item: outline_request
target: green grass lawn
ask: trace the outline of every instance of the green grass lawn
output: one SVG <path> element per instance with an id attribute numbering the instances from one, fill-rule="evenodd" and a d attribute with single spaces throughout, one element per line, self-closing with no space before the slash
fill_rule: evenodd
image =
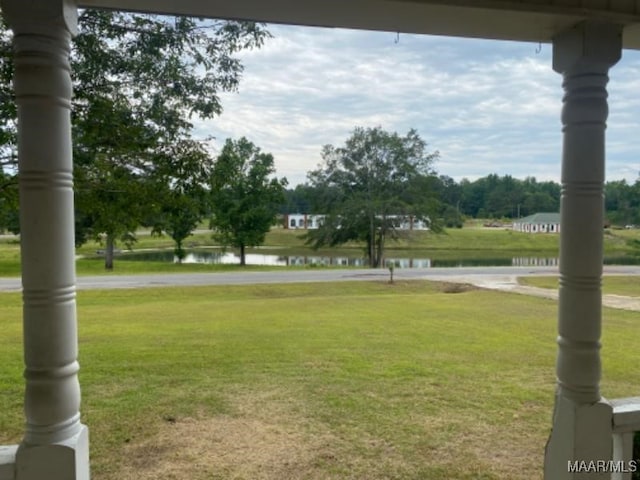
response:
<path id="1" fill-rule="evenodd" d="M 603 277 L 602 289 L 604 294 L 611 294 L 636 297 L 640 297 L 640 277 L 636 276 L 625 276 L 609 275 Z M 532 276 L 530 277 L 522 277 L 518 279 L 520 284 L 543 288 L 558 289 L 558 276 Z"/>
<path id="2" fill-rule="evenodd" d="M 171 288 L 79 292 L 78 305 L 83 420 L 90 426 L 94 480 L 175 478 L 204 479 L 540 479 L 544 445 L 549 432 L 554 388 L 556 305 L 548 300 L 476 289 L 454 294 L 431 282 L 394 283 L 354 283 Z M 16 294 L 2 294 L 0 349 L 0 445 L 19 441 L 22 428 L 22 371 L 20 297 Z M 636 395 L 640 377 L 637 364 L 638 313 L 605 310 L 603 348 L 604 394 L 610 398 Z"/>
<path id="3" fill-rule="evenodd" d="M 20 276 L 20 246 L 18 241 L 14 239 L 0 239 L 0 276 Z"/>

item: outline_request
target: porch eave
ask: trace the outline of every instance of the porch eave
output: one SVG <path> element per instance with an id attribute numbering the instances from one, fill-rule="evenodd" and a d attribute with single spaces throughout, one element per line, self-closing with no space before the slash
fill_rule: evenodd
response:
<path id="1" fill-rule="evenodd" d="M 79 7 L 103 8 L 143 12 L 229 19 L 245 19 L 269 23 L 346 28 L 464 37 L 547 43 L 557 34 L 585 20 L 606 22 L 624 25 L 624 48 L 640 49 L 640 9 L 629 2 L 592 2 L 592 8 L 571 6 L 573 2 L 558 0 L 545 2 L 521 1 L 477 1 L 461 0 L 446 2 L 434 0 L 309 0 L 302 2 L 295 0 L 237 0 L 231 1 L 209 0 L 78 0 Z"/>

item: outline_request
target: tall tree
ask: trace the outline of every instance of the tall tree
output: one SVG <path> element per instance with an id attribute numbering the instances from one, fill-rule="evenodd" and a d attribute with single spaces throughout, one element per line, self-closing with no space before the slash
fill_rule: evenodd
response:
<path id="1" fill-rule="evenodd" d="M 145 204 L 139 201 L 139 184 L 157 180 L 155 162 L 166 157 L 180 143 L 192 139 L 193 117 L 209 119 L 223 111 L 218 93 L 237 89 L 243 66 L 235 55 L 242 49 L 260 47 L 269 34 L 262 25 L 250 22 L 225 21 L 137 14 L 86 9 L 81 11 L 78 24 L 79 32 L 73 43 L 71 57 L 74 94 L 72 114 L 78 225 L 77 241 L 108 232 L 99 232 L 104 225 L 118 223 L 116 238 L 139 220 L 137 208 L 123 208 L 116 201 L 110 208 L 94 202 L 102 199 L 91 190 L 99 173 L 107 176 L 100 182 L 113 194 L 113 188 L 105 186 L 115 178 L 133 177 L 135 182 L 118 182 L 117 189 L 122 205 Z M 15 110 L 11 97 L 13 93 L 8 83 L 13 69 L 10 44 L 11 33 L 5 28 L 0 36 L 0 95 L 3 100 L 0 110 L 0 159 L 10 162 L 15 161 Z"/>
<path id="2" fill-rule="evenodd" d="M 309 242 L 316 248 L 326 245 L 333 246 L 354 240 L 366 242 L 366 255 L 372 267 L 382 266 L 386 239 L 396 239 L 399 235 L 399 227 L 416 219 L 430 221 L 435 228 L 437 205 L 430 178 L 434 177 L 433 164 L 438 157 L 438 152 L 428 152 L 426 144 L 413 129 L 403 136 L 385 131 L 381 128 L 365 128 L 357 127 L 343 147 L 325 146 L 322 152 L 323 161 L 319 168 L 308 175 L 311 184 L 322 191 L 329 192 L 320 211 L 327 214 L 323 226 L 308 233 Z"/>
<path id="3" fill-rule="evenodd" d="M 288 181 L 276 178 L 273 155 L 263 152 L 251 142 L 244 137 L 236 141 L 228 139 L 215 162 L 211 177 L 211 190 L 212 214 L 211 225 L 215 232 L 215 238 L 225 246 L 232 246 L 239 249 L 241 266 L 246 264 L 246 248 L 258 246 L 264 242 L 266 234 L 275 222 L 279 207 L 284 201 L 284 191 Z"/>

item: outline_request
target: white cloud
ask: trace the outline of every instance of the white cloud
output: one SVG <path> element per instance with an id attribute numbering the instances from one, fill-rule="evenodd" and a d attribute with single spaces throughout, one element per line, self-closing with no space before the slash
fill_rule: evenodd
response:
<path id="1" fill-rule="evenodd" d="M 212 121 L 197 125 L 202 133 L 216 136 L 219 146 L 228 137 L 246 136 L 263 150 L 274 154 L 278 175 L 287 177 L 292 185 L 306 181 L 306 173 L 318 165 L 322 146 L 326 144 L 342 145 L 356 126 L 379 126 L 402 134 L 414 127 L 433 150 L 440 150 L 441 158 L 436 167 L 439 173 L 458 179 L 465 177 L 472 179 L 492 173 L 507 174 L 520 178 L 534 176 L 541 180 L 560 180 L 562 79 L 551 67 L 551 47 L 517 43 L 436 37 L 333 29 L 269 26 L 274 36 L 261 49 L 241 53 L 245 71 L 238 92 L 221 95 L 225 113 Z M 634 52 L 625 52 L 625 59 L 611 71 L 610 95 L 609 144 L 607 168 L 608 178 L 625 178 L 634 182 L 640 168 L 637 139 L 640 107 L 640 56 Z"/>

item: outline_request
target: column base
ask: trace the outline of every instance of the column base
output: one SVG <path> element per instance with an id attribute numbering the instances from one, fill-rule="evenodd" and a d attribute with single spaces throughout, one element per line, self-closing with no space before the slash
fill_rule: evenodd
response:
<path id="1" fill-rule="evenodd" d="M 611 473 L 606 471 L 601 462 L 609 463 L 612 459 L 613 426 L 613 408 L 604 398 L 593 404 L 578 404 L 562 396 L 557 395 L 553 421 L 553 429 L 546 447 L 544 467 L 544 480 L 603 479 L 611 479 Z"/>
<path id="2" fill-rule="evenodd" d="M 44 445 L 31 445 L 23 444 L 19 447 L 16 455 L 15 474 L 15 480 L 90 480 L 89 455 L 89 432 L 86 426 L 82 425 L 79 433 L 69 439 L 59 443 Z"/>
<path id="3" fill-rule="evenodd" d="M 16 454 L 18 447 L 17 445 L 11 445 L 9 446 L 0 446 L 0 480 L 15 480 L 15 460 Z"/>

